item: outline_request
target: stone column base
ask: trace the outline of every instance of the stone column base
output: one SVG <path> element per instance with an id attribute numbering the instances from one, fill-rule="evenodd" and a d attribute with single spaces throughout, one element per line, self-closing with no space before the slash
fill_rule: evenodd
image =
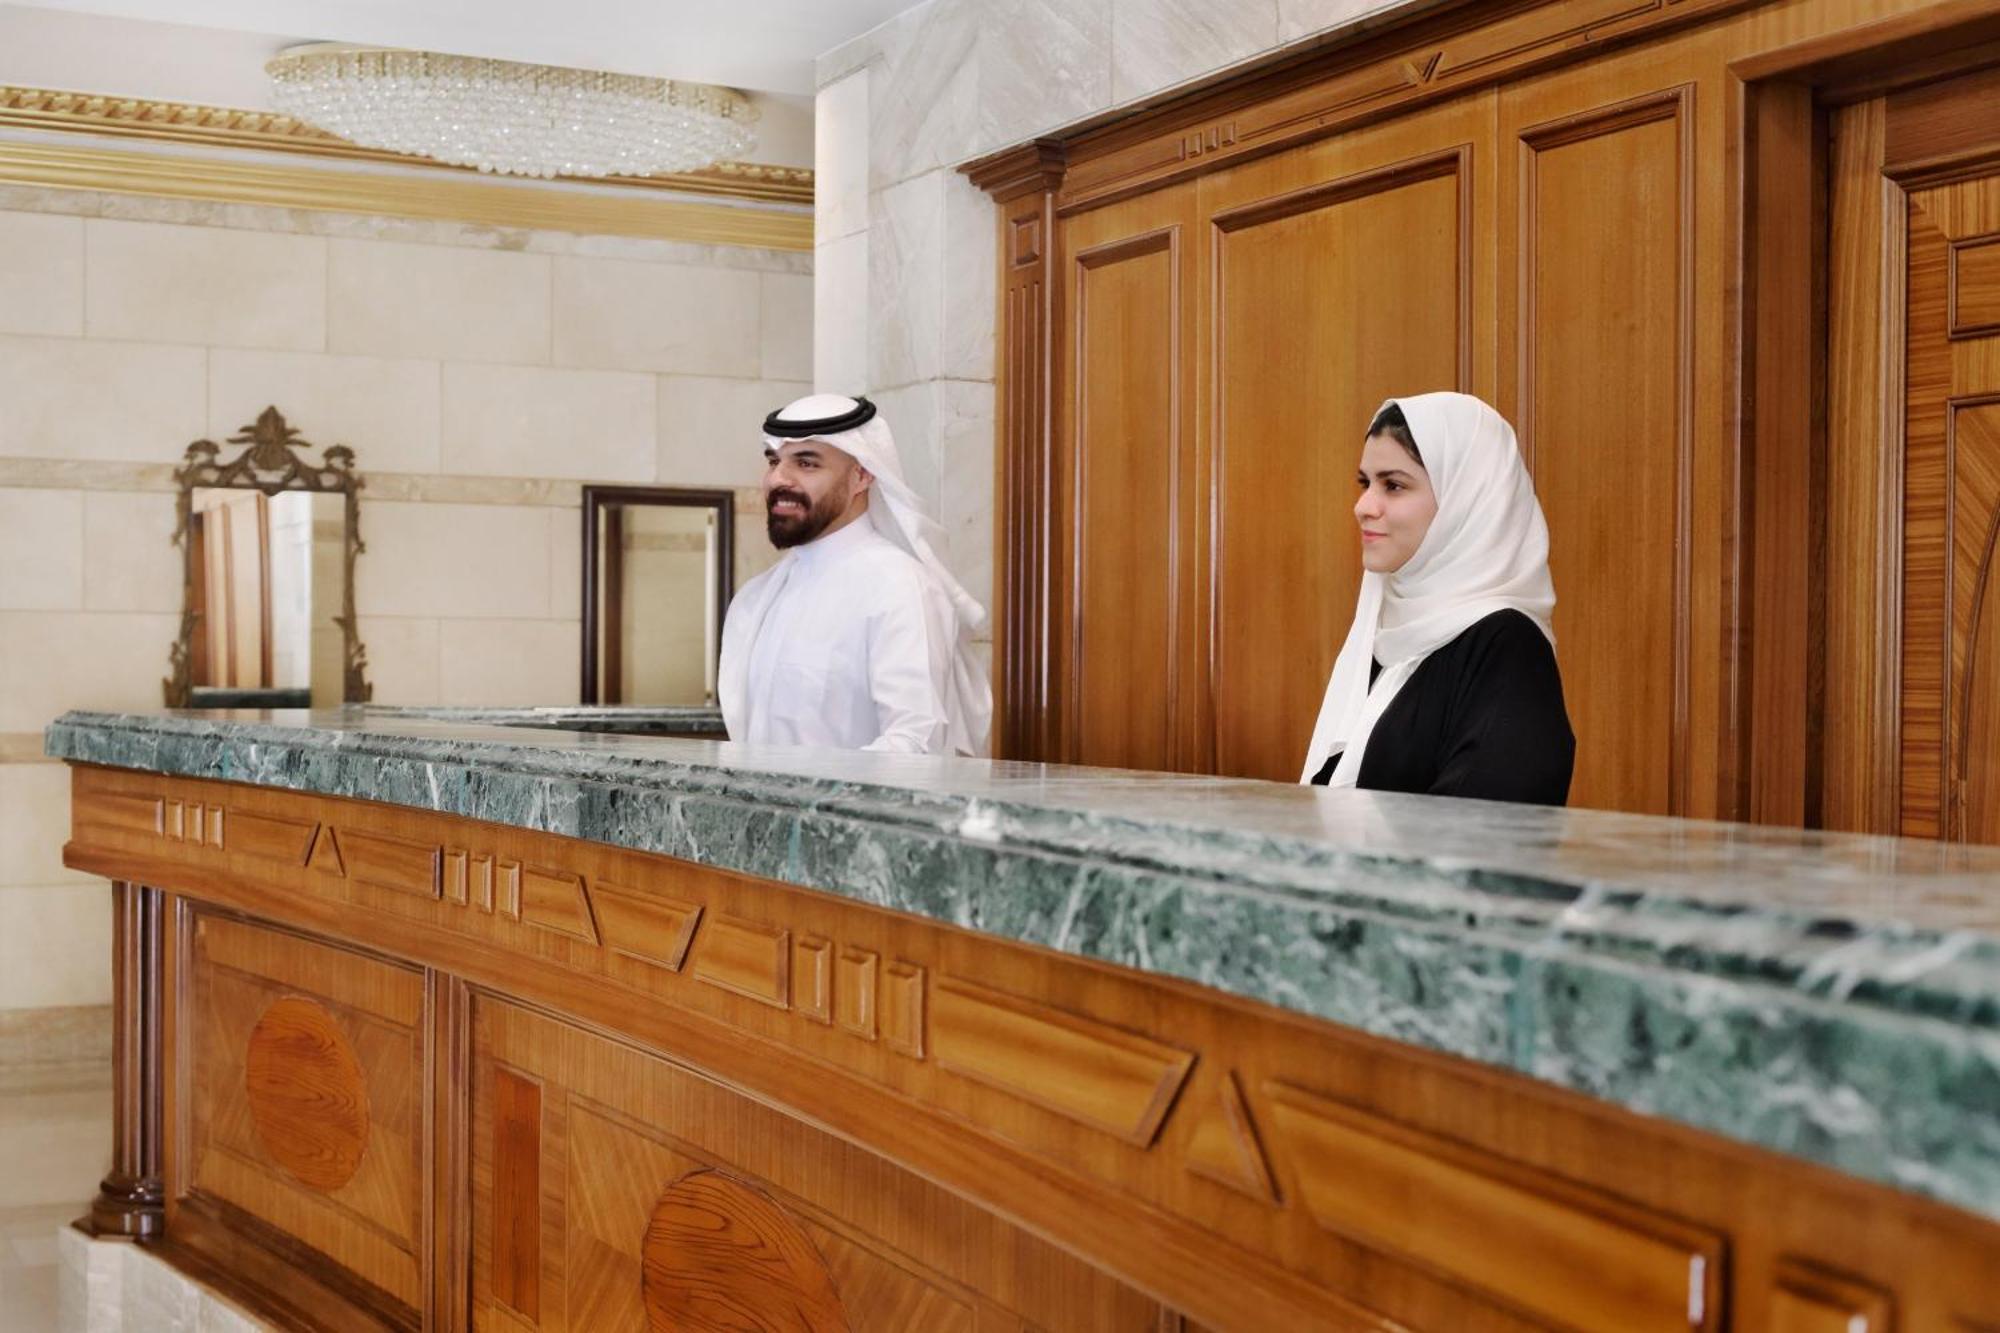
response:
<path id="1" fill-rule="evenodd" d="M 58 1295 L 59 1333 L 263 1333 L 274 1328 L 183 1273 L 144 1246 L 122 1238 L 94 1238 L 72 1224 L 62 1227 L 58 1240 L 59 1260 Z"/>

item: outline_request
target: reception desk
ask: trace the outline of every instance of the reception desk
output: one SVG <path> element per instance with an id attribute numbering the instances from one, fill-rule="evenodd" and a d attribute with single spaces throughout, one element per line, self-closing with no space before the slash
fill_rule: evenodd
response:
<path id="1" fill-rule="evenodd" d="M 1978 1333 L 2000 1329 L 2000 850 L 1043 765 L 795 752 L 507 726 L 518 718 L 357 709 L 321 714 L 69 714 L 48 730 L 48 750 L 74 765 L 70 865 L 116 884 L 117 1162 L 91 1214 L 99 1234 L 125 1234 L 286 1327 L 543 1330 L 1498 1330 Z"/>

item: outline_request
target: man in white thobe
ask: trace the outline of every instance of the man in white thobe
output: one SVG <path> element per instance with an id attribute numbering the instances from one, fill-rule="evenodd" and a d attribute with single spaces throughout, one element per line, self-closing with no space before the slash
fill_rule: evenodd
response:
<path id="1" fill-rule="evenodd" d="M 969 640 L 985 613 L 934 555 L 939 529 L 923 512 L 904 481 L 890 429 L 866 399 L 813 394 L 766 417 L 764 494 L 769 538 L 784 554 L 776 566 L 748 582 L 731 602 L 723 633 L 718 689 L 729 737 L 740 742 L 940 754 L 983 754 L 991 710 L 990 688 Z"/>

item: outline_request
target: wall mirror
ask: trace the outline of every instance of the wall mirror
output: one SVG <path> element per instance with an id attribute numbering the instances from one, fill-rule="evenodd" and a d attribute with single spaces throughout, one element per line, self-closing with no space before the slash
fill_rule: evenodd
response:
<path id="1" fill-rule="evenodd" d="M 358 637 L 353 588 L 356 559 L 363 549 L 358 530 L 358 493 L 362 485 L 351 448 L 327 446 L 316 465 L 309 456 L 314 449 L 274 406 L 265 408 L 256 421 L 226 441 L 241 451 L 221 462 L 224 447 L 205 439 L 190 444 L 174 477 L 178 488 L 175 542 L 183 551 L 183 614 L 163 688 L 168 707 L 225 708 L 327 707 L 370 700 L 365 651 Z"/>
<path id="2" fill-rule="evenodd" d="M 697 707 L 715 704 L 721 626 L 733 585 L 733 496 L 730 491 L 642 487 L 583 487 L 582 703 Z"/>

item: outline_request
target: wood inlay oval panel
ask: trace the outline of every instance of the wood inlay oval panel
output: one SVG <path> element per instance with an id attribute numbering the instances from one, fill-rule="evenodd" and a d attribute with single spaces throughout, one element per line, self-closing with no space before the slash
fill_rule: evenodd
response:
<path id="1" fill-rule="evenodd" d="M 278 1164 L 306 1185 L 329 1193 L 352 1179 L 365 1153 L 370 1124 L 366 1085 L 360 1062 L 333 1014 L 321 1004 L 301 996 L 285 996 L 268 1006 L 253 1029 L 245 1057 L 245 1087 L 259 1141 Z"/>
<path id="2" fill-rule="evenodd" d="M 680 1177 L 665 1190 L 653 1211 L 642 1247 L 644 1300 L 649 1328 L 657 1333 L 844 1333 L 850 1328 L 822 1255 L 792 1218 L 762 1193 L 717 1171 L 699 1170 Z"/>

